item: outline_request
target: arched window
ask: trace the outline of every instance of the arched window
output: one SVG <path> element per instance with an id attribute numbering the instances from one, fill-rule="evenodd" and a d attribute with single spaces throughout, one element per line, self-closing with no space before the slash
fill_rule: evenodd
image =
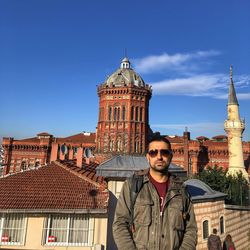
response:
<path id="1" fill-rule="evenodd" d="M 27 166 L 27 165 L 26 161 L 22 161 L 21 164 L 21 170 L 26 170 Z"/>
<path id="2" fill-rule="evenodd" d="M 140 146 L 139 140 L 136 140 L 134 145 L 134 149 L 135 153 L 141 153 L 139 152 Z"/>
<path id="3" fill-rule="evenodd" d="M 112 117 L 112 107 L 109 107 L 108 112 L 108 120 L 111 121 Z"/>
<path id="4" fill-rule="evenodd" d="M 117 108 L 115 106 L 114 111 L 114 116 L 113 117 L 114 121 L 116 121 L 117 115 Z"/>
<path id="5" fill-rule="evenodd" d="M 103 119 L 103 108 L 99 108 L 99 121 L 102 121 Z"/>
<path id="6" fill-rule="evenodd" d="M 220 234 L 224 234 L 224 218 L 222 215 L 220 218 Z"/>
<path id="7" fill-rule="evenodd" d="M 117 142 L 117 146 L 116 150 L 117 152 L 121 152 L 122 150 L 122 142 L 120 138 L 118 138 Z"/>
<path id="8" fill-rule="evenodd" d="M 123 106 L 122 109 L 122 120 L 124 121 L 125 120 L 126 112 L 125 106 Z"/>
<path id="9" fill-rule="evenodd" d="M 100 138 L 98 138 L 98 152 L 101 152 L 101 147 Z"/>
<path id="10" fill-rule="evenodd" d="M 119 122 L 120 118 L 120 107 L 118 107 L 117 110 L 117 119 Z"/>
<path id="11" fill-rule="evenodd" d="M 135 120 L 138 121 L 139 121 L 139 116 L 138 118 L 139 112 L 139 107 L 136 107 L 135 114 Z"/>
<path id="12" fill-rule="evenodd" d="M 114 151 L 114 141 L 112 140 L 110 140 L 110 152 Z"/>
<path id="13" fill-rule="evenodd" d="M 209 235 L 209 221 L 208 220 L 204 220 L 202 223 L 202 234 L 203 232 L 202 236 L 203 234 L 203 239 L 207 239 Z"/>
<path id="14" fill-rule="evenodd" d="M 132 106 L 131 109 L 131 120 L 134 120 L 134 106 Z"/>
<path id="15" fill-rule="evenodd" d="M 141 106 L 140 111 L 140 121 L 143 121 L 143 108 Z"/>

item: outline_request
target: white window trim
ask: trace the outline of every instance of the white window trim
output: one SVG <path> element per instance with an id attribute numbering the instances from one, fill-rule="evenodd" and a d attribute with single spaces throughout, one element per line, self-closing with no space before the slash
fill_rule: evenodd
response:
<path id="1" fill-rule="evenodd" d="M 3 228 L 5 218 L 5 214 L 2 214 L 1 218 L 0 235 L 1 239 L 0 237 L 0 247 L 1 245 L 8 246 L 12 246 L 14 245 L 23 246 L 25 245 L 25 241 L 27 230 L 27 218 L 24 214 L 20 214 L 20 216 L 22 216 L 24 220 L 23 233 L 22 238 L 21 236 L 20 242 L 2 242 L 2 238 Z"/>
<path id="2" fill-rule="evenodd" d="M 94 230 L 94 218 L 90 217 L 88 217 L 89 221 L 88 230 L 88 242 L 86 243 L 68 243 L 69 235 L 70 217 L 73 215 L 70 215 L 72 214 L 68 215 L 67 228 L 67 242 L 48 242 L 49 233 L 49 229 L 51 229 L 47 226 L 50 225 L 51 215 L 47 218 L 47 223 L 45 230 L 46 230 L 46 234 L 45 245 L 50 246 L 84 246 L 91 247 L 93 246 Z"/>
<path id="3" fill-rule="evenodd" d="M 207 220 L 208 222 L 208 237 L 211 233 L 211 219 L 208 217 L 204 217 L 203 219 L 202 217 L 201 224 L 201 234 L 202 240 L 203 242 L 207 241 L 208 238 L 203 238 L 203 222 Z"/>

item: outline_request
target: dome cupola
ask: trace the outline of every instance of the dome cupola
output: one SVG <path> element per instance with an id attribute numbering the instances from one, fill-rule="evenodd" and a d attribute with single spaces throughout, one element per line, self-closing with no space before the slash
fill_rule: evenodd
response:
<path id="1" fill-rule="evenodd" d="M 127 86 L 131 84 L 132 86 L 143 87 L 145 86 L 145 84 L 143 80 L 140 76 L 140 75 L 135 72 L 131 67 L 131 64 L 128 58 L 126 57 L 121 61 L 120 68 L 118 69 L 112 74 L 108 77 L 104 84 L 105 85 L 106 85 L 109 87 L 120 87 Z"/>

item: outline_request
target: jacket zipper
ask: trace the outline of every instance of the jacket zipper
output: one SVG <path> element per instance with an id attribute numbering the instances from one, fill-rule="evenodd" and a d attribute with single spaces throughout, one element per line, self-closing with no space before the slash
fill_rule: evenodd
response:
<path id="1" fill-rule="evenodd" d="M 174 197 L 179 195 L 180 194 L 175 194 L 169 198 L 168 197 L 169 190 L 166 195 L 166 199 L 164 201 L 163 208 L 162 206 L 162 211 L 160 211 L 160 227 L 161 231 L 159 244 L 159 249 L 161 249 L 161 244 L 163 236 L 162 231 L 163 233 L 163 217 L 166 204 L 170 202 L 170 199 L 171 201 Z M 164 237 L 166 237 L 165 234 Z"/>

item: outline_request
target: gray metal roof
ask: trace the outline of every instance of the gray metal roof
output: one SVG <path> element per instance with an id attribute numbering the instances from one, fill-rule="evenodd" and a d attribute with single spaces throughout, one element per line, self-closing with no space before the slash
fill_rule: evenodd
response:
<path id="1" fill-rule="evenodd" d="M 184 182 L 191 196 L 192 201 L 205 201 L 217 199 L 226 199 L 224 198 L 228 195 L 227 194 L 216 191 L 203 182 L 197 179 L 190 179 Z"/>
<path id="2" fill-rule="evenodd" d="M 231 64 L 230 67 L 230 83 L 229 90 L 228 101 L 228 105 L 238 105 L 238 102 L 234 86 L 233 79 L 233 68 Z"/>
<path id="3" fill-rule="evenodd" d="M 145 156 L 123 155 L 117 155 L 108 160 L 108 161 L 104 162 L 97 167 L 96 170 L 97 175 L 99 175 L 107 177 L 130 177 L 134 172 L 148 168 L 149 168 L 149 164 Z M 186 171 L 182 168 L 174 164 L 170 164 L 169 169 L 170 172 L 178 173 L 182 175 L 186 175 Z"/>
<path id="4" fill-rule="evenodd" d="M 238 105 L 238 102 L 234 86 L 233 81 L 231 81 L 229 88 L 228 103 L 228 105 Z"/>

